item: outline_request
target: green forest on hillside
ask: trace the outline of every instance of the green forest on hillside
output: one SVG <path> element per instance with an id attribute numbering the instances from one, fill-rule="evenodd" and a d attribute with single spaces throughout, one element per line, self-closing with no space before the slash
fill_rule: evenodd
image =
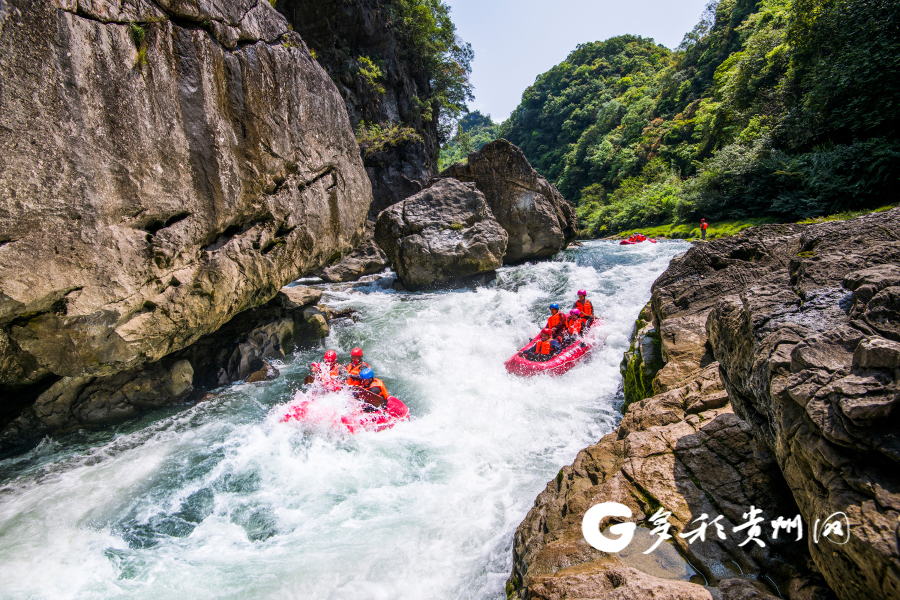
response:
<path id="1" fill-rule="evenodd" d="M 674 52 L 640 36 L 624 35 L 603 42 L 580 44 L 565 61 L 540 76 L 523 94 L 522 102 L 505 123 L 491 126 L 502 136 L 521 147 L 533 165 L 577 205 L 583 235 L 600 236 L 663 223 L 770 217 L 788 221 L 897 202 L 900 172 L 900 4 L 890 0 L 712 0 L 699 23 Z M 486 133 L 478 127 L 455 137 L 455 146 Z"/>

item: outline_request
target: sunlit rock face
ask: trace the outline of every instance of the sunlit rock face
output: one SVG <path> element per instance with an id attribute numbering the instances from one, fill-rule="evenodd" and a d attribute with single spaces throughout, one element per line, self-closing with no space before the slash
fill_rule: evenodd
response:
<path id="1" fill-rule="evenodd" d="M 338 259 L 359 243 L 373 195 L 342 100 L 330 78 L 311 57 L 303 41 L 266 0 L 189 1 L 13 0 L 0 3 L 0 385 L 5 402 L 30 385 L 45 386 L 59 378 L 110 376 L 159 359 L 214 331 L 245 309 L 265 303 L 287 282 Z"/>
<path id="2" fill-rule="evenodd" d="M 502 265 L 508 238 L 507 234 L 494 218 L 483 194 L 471 183 L 465 184 L 453 179 L 442 179 L 431 187 L 381 212 L 375 228 L 375 240 L 385 252 L 404 285 L 411 289 L 418 289 L 447 283 L 459 279 L 492 272 Z"/>
<path id="3" fill-rule="evenodd" d="M 555 187 L 533 169 L 520 148 L 502 139 L 490 143 L 468 157 L 468 162 L 453 165 L 441 172 L 441 177 L 451 177 L 464 182 L 473 182 L 485 196 L 496 219 L 510 236 L 504 262 L 509 264 L 531 259 L 549 258 L 565 247 L 577 237 L 577 221 L 574 208 Z"/>

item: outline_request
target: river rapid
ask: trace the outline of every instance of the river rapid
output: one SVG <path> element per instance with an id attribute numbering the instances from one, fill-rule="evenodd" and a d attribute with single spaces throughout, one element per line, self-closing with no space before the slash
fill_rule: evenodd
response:
<path id="1" fill-rule="evenodd" d="M 77 432 L 47 440 L 24 455 L 0 461 L 0 599 L 189 598 L 253 598 L 349 600 L 502 599 L 510 570 L 513 533 L 547 482 L 582 449 L 613 430 L 619 420 L 620 363 L 639 310 L 648 301 L 652 282 L 688 244 L 674 241 L 630 246 L 595 240 L 546 262 L 502 268 L 490 286 L 433 293 L 395 293 L 390 276 L 359 284 L 325 286 L 324 302 L 335 308 L 355 308 L 359 321 L 338 320 L 321 348 L 289 354 L 276 381 L 223 387 L 213 400 L 167 408 L 103 432 Z M 313 361 L 319 359 L 325 347 L 336 349 L 344 362 L 357 344 L 391 393 L 408 403 L 413 419 L 388 431 L 354 435 L 278 422 Z M 507 374 L 502 363 L 534 335 L 546 318 L 550 301 L 569 307 L 582 287 L 605 323 L 596 333 L 603 346 L 563 377 L 522 379 Z"/>

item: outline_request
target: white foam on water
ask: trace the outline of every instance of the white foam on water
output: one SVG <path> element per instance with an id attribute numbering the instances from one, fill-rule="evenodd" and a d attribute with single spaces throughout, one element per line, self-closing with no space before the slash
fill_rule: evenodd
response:
<path id="1" fill-rule="evenodd" d="M 290 598 L 338 600 L 505 598 L 504 583 L 510 572 L 512 535 L 545 484 L 582 449 L 612 430 L 618 420 L 613 401 L 621 384 L 619 365 L 638 311 L 648 301 L 650 284 L 686 244 L 666 243 L 621 247 L 608 242 L 592 242 L 553 261 L 503 268 L 493 286 L 436 293 L 397 293 L 385 281 L 331 288 L 325 300 L 336 308 L 354 307 L 362 317 L 357 324 L 336 325 L 326 344 L 347 359 L 351 347 L 361 345 L 378 378 L 409 405 L 413 419 L 384 432 L 352 435 L 340 430 L 280 422 L 311 360 L 319 360 L 321 350 L 296 353 L 275 382 L 229 386 L 215 399 L 177 413 L 148 418 L 91 447 L 55 439 L 27 456 L 0 462 L 10 476 L 0 484 L 0 598 Z M 585 288 L 604 324 L 595 334 L 602 342 L 591 357 L 561 377 L 520 378 L 507 374 L 502 364 L 532 337 L 546 317 L 548 302 L 573 303 L 578 288 Z"/>

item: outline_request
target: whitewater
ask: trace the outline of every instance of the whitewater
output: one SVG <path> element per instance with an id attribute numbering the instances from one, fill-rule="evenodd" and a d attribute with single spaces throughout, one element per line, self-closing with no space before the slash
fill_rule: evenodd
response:
<path id="1" fill-rule="evenodd" d="M 323 302 L 337 309 L 354 308 L 359 320 L 335 320 L 329 338 L 318 347 L 287 356 L 276 381 L 223 387 L 208 401 L 165 408 L 108 430 L 76 432 L 48 439 L 26 454 L 0 461 L 0 599 L 245 598 L 351 600 L 502 599 L 511 567 L 513 533 L 547 483 L 583 449 L 614 429 L 620 417 L 621 361 L 640 308 L 649 300 L 651 283 L 688 244 L 680 241 L 625 246 L 595 240 L 547 261 L 502 268 L 489 286 L 428 293 L 394 292 L 392 276 L 378 276 L 362 283 L 324 286 Z M 308 372 L 308 365 L 331 347 L 345 363 L 354 346 L 361 346 L 377 377 L 409 406 L 413 419 L 387 431 L 356 435 L 278 422 Z M 507 374 L 502 363 L 532 337 L 546 318 L 550 301 L 569 307 L 582 287 L 604 322 L 598 333 L 603 342 L 590 357 L 562 377 L 523 379 Z"/>

